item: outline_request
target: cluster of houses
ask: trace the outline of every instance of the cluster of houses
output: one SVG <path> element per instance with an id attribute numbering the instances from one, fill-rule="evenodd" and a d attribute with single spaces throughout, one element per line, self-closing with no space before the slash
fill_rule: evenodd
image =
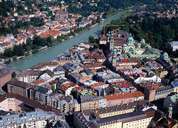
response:
<path id="1" fill-rule="evenodd" d="M 24 15 L 14 14 L 14 16 L 10 16 L 4 17 L 4 22 L 7 24 L 11 24 L 11 22 L 28 22 L 33 18 L 39 18 L 43 20 L 44 21 L 44 25 L 37 27 L 31 25 L 26 28 L 18 28 L 18 33 L 14 34 L 10 33 L 5 35 L 0 36 L 0 53 L 3 53 L 5 49 L 9 48 L 13 48 L 15 44 L 16 45 L 25 44 L 28 38 L 32 39 L 35 35 L 39 36 L 43 38 L 51 37 L 55 38 L 59 37 L 63 35 L 69 35 L 70 33 L 75 31 L 80 28 L 85 28 L 94 24 L 100 16 L 102 14 L 97 13 L 93 13 L 87 17 L 82 17 L 81 15 L 77 14 L 69 13 L 66 8 L 68 8 L 66 6 L 62 7 L 56 6 L 52 7 L 49 7 L 49 11 L 44 11 L 40 10 L 37 8 L 35 8 L 36 11 L 28 15 Z M 53 19 L 50 18 L 52 17 L 47 15 L 50 11 L 54 17 Z M 79 22 L 79 18 L 81 19 Z"/>
<path id="2" fill-rule="evenodd" d="M 138 128 L 145 128 L 152 125 L 153 119 L 158 110 L 157 106 L 150 104 L 152 101 L 156 101 L 161 99 L 165 99 L 164 106 L 169 108 L 168 117 L 171 120 L 176 107 L 178 90 L 177 77 L 178 72 L 177 71 L 178 67 L 172 64 L 167 54 L 151 47 L 143 40 L 140 42 L 135 41 L 130 33 L 118 30 L 114 30 L 106 34 L 100 36 L 100 45 L 102 46 L 107 45 L 108 53 L 98 48 L 94 48 L 90 44 L 84 43 L 74 46 L 62 55 L 57 56 L 54 60 L 36 65 L 29 69 L 27 69 L 16 74 L 14 78 L 6 83 L 3 87 L 7 92 L 7 93 L 23 97 L 31 101 L 36 102 L 31 104 L 31 107 L 36 106 L 35 104 L 48 107 L 53 111 L 65 114 L 74 114 L 74 125 L 77 127 L 96 128 L 94 127 L 107 128 L 109 127 L 114 128 L 127 128 L 131 127 Z M 20 102 L 17 102 L 14 109 L 15 110 L 22 111 L 17 107 Z M 174 76 L 171 81 L 166 79 L 168 75 Z M 7 106 L 3 108 L 7 111 Z M 155 125 L 160 125 L 157 121 Z M 172 103 L 170 108 L 170 102 Z"/>

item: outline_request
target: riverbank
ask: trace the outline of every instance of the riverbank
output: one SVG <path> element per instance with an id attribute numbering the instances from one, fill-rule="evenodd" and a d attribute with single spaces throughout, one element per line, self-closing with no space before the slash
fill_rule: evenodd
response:
<path id="1" fill-rule="evenodd" d="M 115 20 L 126 15 L 124 14 L 127 14 L 128 10 L 123 10 L 116 13 L 117 14 L 108 17 L 102 22 L 104 23 L 97 24 L 94 26 L 88 29 L 86 29 L 81 32 L 72 38 L 70 38 L 66 40 L 61 43 L 62 42 L 55 43 L 57 44 L 53 46 L 48 48 L 45 51 L 43 50 L 31 55 L 27 56 L 24 58 L 20 59 L 16 61 L 14 61 L 9 64 L 8 65 L 13 68 L 17 70 L 21 70 L 29 68 L 36 64 L 45 62 L 53 59 L 57 56 L 61 54 L 70 48 L 74 45 L 76 45 L 82 42 L 87 42 L 89 36 L 97 36 L 98 31 L 101 31 L 104 25 L 108 24 L 113 20 Z"/>
<path id="2" fill-rule="evenodd" d="M 21 51 L 25 51 L 20 56 L 15 54 L 14 50 L 9 51 L 12 52 L 7 55 L 9 56 L 9 54 L 13 56 L 9 57 L 7 57 L 3 55 L 2 56 L 1 60 L 0 58 L 1 63 L 9 64 L 15 61 L 20 61 L 18 60 L 23 59 L 28 56 L 33 54 L 37 54 L 39 52 L 43 50 L 45 50 L 49 48 L 59 44 L 60 43 L 62 43 L 69 39 L 70 39 L 78 35 L 83 32 L 83 31 L 88 30 L 92 28 L 101 23 L 103 23 L 104 19 L 103 17 L 105 17 L 106 18 L 111 16 L 117 14 L 117 11 L 122 11 L 122 9 L 118 10 L 113 9 L 104 14 L 103 12 L 102 16 L 98 21 L 98 19 L 93 21 L 92 24 L 89 25 L 83 28 L 79 28 L 75 30 L 70 32 L 69 34 L 65 35 L 58 36 L 55 40 L 53 37 L 49 37 L 51 41 L 50 42 L 49 44 L 48 42 L 48 38 L 44 38 L 44 39 L 39 37 L 37 40 L 38 42 L 40 38 L 40 42 L 45 40 L 45 42 L 47 42 L 45 46 L 43 45 L 35 46 L 35 48 L 34 49 L 33 43 L 31 43 L 32 42 L 34 42 L 36 43 L 36 41 L 34 41 L 34 39 L 31 40 L 30 44 L 30 46 L 29 46 L 28 47 L 28 43 L 23 45 L 19 48 L 17 48 Z M 32 50 L 28 50 L 29 48 L 30 47 L 30 49 Z"/>
<path id="3" fill-rule="evenodd" d="M 18 55 L 13 55 L 14 51 L 12 49 L 11 52 L 13 56 L 12 57 L 8 57 L 1 55 L 2 57 L 0 61 L 1 61 L 1 63 L 9 64 L 15 61 L 17 61 L 21 59 L 23 59 L 28 56 L 34 54 L 35 54 L 43 50 L 45 50 L 49 48 L 59 44 L 59 43 L 63 43 L 65 41 L 74 37 L 75 36 L 76 36 L 82 32 L 91 28 L 92 27 L 93 27 L 99 23 L 101 21 L 93 21 L 93 24 L 87 26 L 83 28 L 79 28 L 74 31 L 72 31 L 68 34 L 66 35 L 58 36 L 58 37 L 54 39 L 53 37 L 49 37 L 51 40 L 49 46 L 48 43 L 48 38 L 42 39 L 44 38 L 37 37 L 41 40 L 39 41 L 43 40 L 47 41 L 47 45 L 43 46 L 39 46 L 36 48 L 32 48 L 35 46 L 31 45 L 33 46 L 30 45 L 31 48 L 32 46 L 31 50 L 27 50 L 27 52 L 24 48 L 23 50 L 23 47 L 29 47 L 28 44 L 28 43 L 21 46 L 19 50 L 21 50 L 26 51 L 22 54 L 24 55 L 16 56 Z M 33 42 L 34 42 L 33 40 L 35 39 L 30 40 Z"/>

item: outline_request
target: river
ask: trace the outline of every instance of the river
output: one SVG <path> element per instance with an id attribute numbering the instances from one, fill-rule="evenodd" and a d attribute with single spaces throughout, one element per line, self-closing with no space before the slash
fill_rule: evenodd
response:
<path id="1" fill-rule="evenodd" d="M 121 11 L 111 16 L 109 16 L 103 21 L 105 22 L 96 25 L 87 30 L 83 31 L 77 35 L 70 39 L 63 41 L 65 42 L 59 43 L 51 47 L 46 50 L 43 50 L 31 55 L 25 57 L 25 58 L 14 61 L 9 64 L 8 65 L 14 69 L 17 70 L 22 70 L 27 69 L 39 63 L 42 63 L 53 59 L 67 50 L 73 46 L 82 42 L 87 42 L 90 35 L 95 36 L 96 36 L 97 32 L 101 30 L 102 30 L 103 26 L 104 26 L 112 21 L 117 19 L 125 14 L 125 11 Z"/>

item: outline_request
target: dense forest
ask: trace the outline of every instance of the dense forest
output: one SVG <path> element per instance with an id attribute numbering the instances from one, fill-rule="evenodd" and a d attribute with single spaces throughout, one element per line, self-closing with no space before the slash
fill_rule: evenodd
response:
<path id="1" fill-rule="evenodd" d="M 87 0 L 80 0 L 80 6 L 79 6 L 76 4 L 78 0 L 73 0 L 75 1 L 73 4 L 69 4 L 68 12 L 69 10 L 69 12 L 78 13 L 84 16 L 86 16 L 90 14 L 92 12 L 105 12 L 111 9 L 118 9 L 125 8 L 131 6 L 143 4 L 153 4 L 153 5 L 157 3 L 153 0 L 98 0 L 97 5 L 96 4 L 92 4 L 91 1 L 92 0 L 88 0 L 88 2 L 85 1 Z M 66 0 L 69 1 L 71 0 Z"/>

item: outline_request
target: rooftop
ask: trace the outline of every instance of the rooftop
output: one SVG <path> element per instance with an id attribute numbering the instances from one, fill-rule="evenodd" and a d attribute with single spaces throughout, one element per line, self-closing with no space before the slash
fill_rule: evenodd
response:
<path id="1" fill-rule="evenodd" d="M 140 97 L 144 97 L 144 94 L 143 93 L 139 91 L 134 91 L 136 92 L 130 92 L 124 93 L 114 94 L 105 96 L 105 99 L 108 100 L 113 100 L 124 99 L 131 98 Z"/>
<path id="2" fill-rule="evenodd" d="M 148 109 L 150 110 L 147 110 L 147 112 L 140 111 L 128 113 L 126 114 L 113 116 L 111 117 L 101 118 L 95 122 L 97 122 L 97 124 L 102 125 L 104 123 L 115 121 L 122 122 L 128 122 L 132 121 L 139 120 L 150 117 L 153 117 L 155 113 L 156 112 L 152 109 Z M 151 114 L 146 114 L 149 112 Z"/>
<path id="3" fill-rule="evenodd" d="M 42 120 L 51 119 L 51 118 L 55 119 L 56 115 L 55 114 L 51 112 L 37 111 L 36 112 L 32 112 L 17 114 L 2 116 L 0 118 L 0 127 L 3 127 L 12 125 L 12 122 L 18 125 L 33 121 L 37 121 Z"/>
<path id="4" fill-rule="evenodd" d="M 19 87 L 24 89 L 32 87 L 32 85 L 28 83 L 20 81 L 14 79 L 14 80 L 9 81 L 7 84 L 7 85 L 11 85 Z"/>
<path id="5" fill-rule="evenodd" d="M 125 110 L 128 109 L 134 109 L 138 104 L 140 106 L 144 103 L 142 102 L 134 102 L 130 103 L 121 105 L 119 105 L 108 107 L 98 109 L 98 111 L 97 111 L 99 114 L 112 112 Z"/>

